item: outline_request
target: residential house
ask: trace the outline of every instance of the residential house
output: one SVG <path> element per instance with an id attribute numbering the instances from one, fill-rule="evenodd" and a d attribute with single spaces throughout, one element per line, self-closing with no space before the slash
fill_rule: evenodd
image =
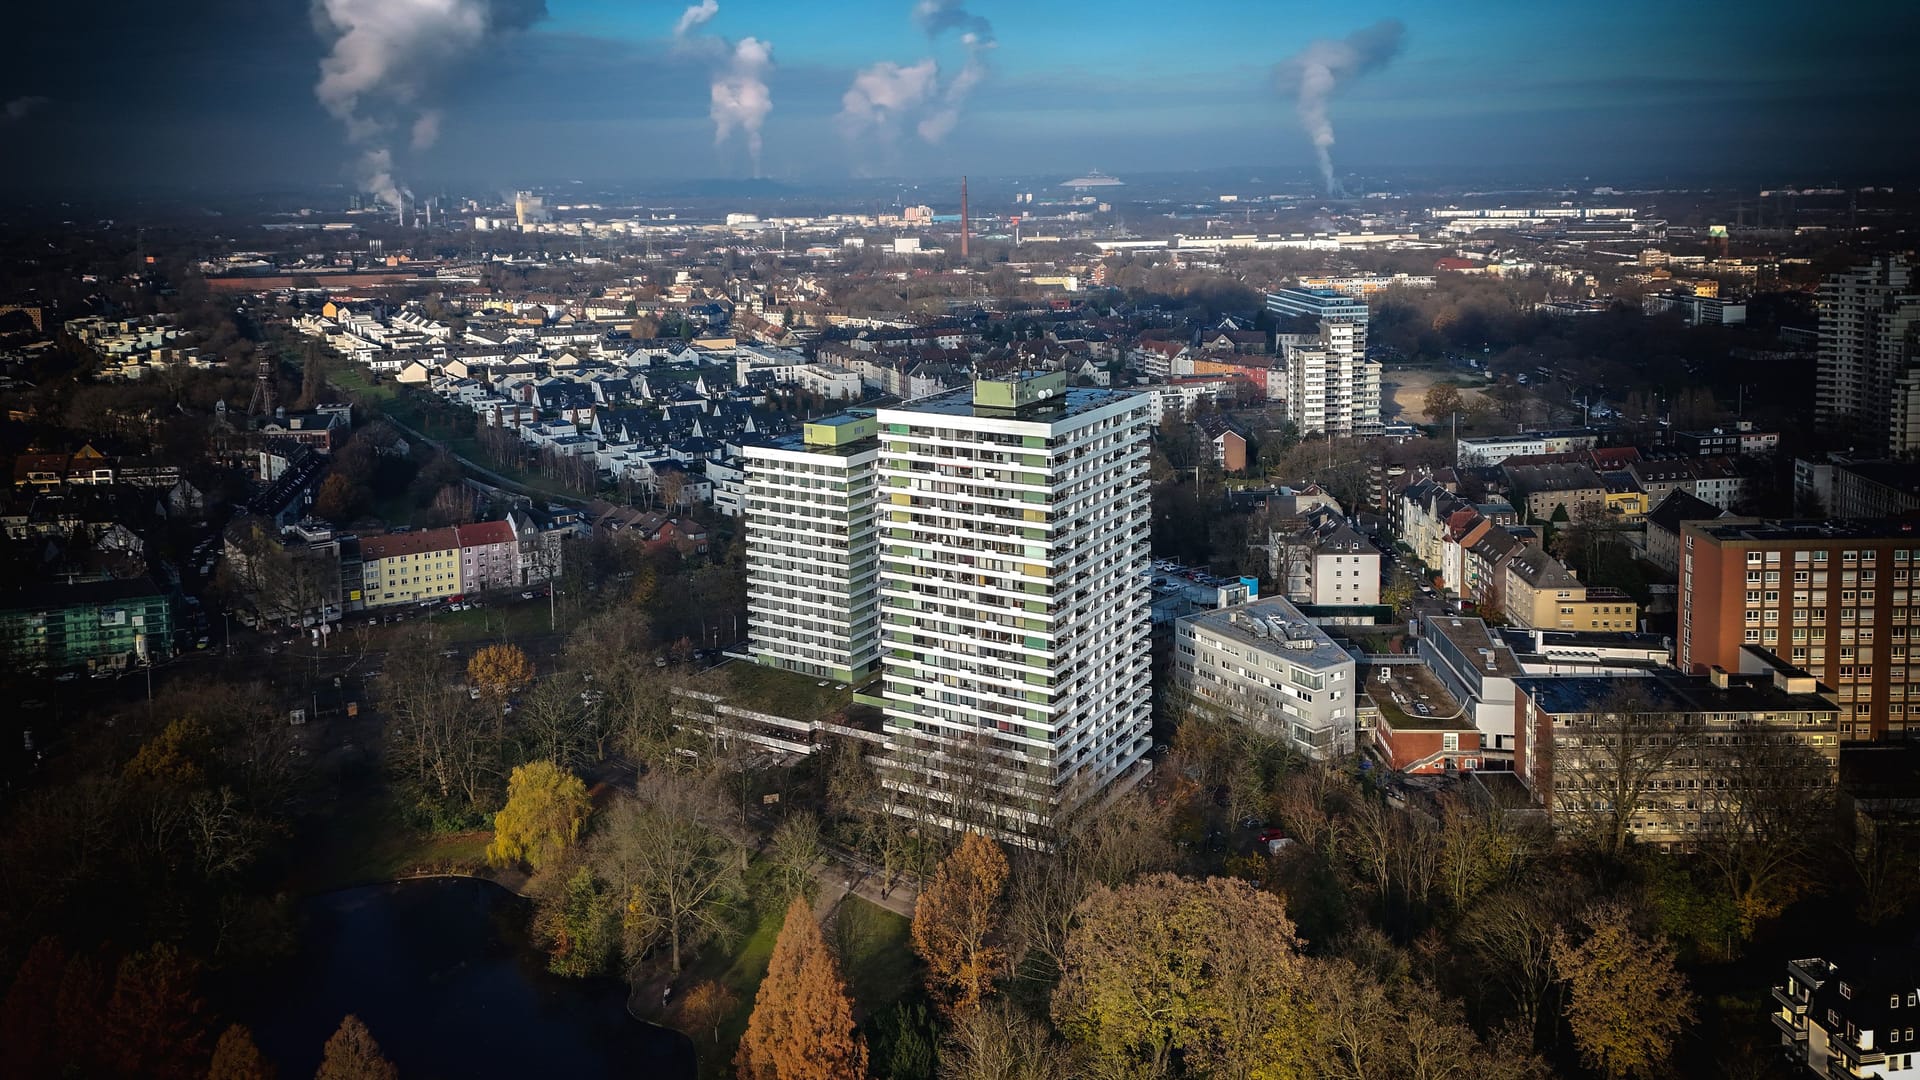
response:
<path id="1" fill-rule="evenodd" d="M 1545 551 L 1531 549 L 1512 556 L 1507 565 L 1503 613 L 1513 625 L 1545 629 L 1623 631 L 1638 631 L 1638 604 L 1619 590 L 1584 586 L 1570 570 Z"/>

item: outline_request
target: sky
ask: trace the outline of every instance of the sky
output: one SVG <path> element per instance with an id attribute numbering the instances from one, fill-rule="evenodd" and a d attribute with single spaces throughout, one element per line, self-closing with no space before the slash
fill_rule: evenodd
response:
<path id="1" fill-rule="evenodd" d="M 1885 3 L 1551 3 L 1496 0 L 1354 4 L 1186 0 L 839 0 L 810 4 L 779 0 L 541 0 L 23 0 L 0 55 L 0 185 L 17 190 L 354 187 L 363 190 L 520 185 L 568 178 L 643 182 L 725 177 L 820 182 L 856 177 L 1037 176 L 1242 167 L 1319 180 L 1324 148 L 1334 186 L 1375 174 L 1549 172 L 1572 180 L 1737 175 L 1761 184 L 1904 180 L 1920 168 L 1920 119 L 1908 105 L 1920 5 Z"/>

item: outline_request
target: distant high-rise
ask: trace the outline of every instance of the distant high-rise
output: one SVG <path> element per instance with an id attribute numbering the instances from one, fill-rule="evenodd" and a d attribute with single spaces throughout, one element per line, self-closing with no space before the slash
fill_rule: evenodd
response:
<path id="1" fill-rule="evenodd" d="M 1279 334 L 1286 412 L 1301 434 L 1349 435 L 1356 436 L 1378 435 L 1381 431 L 1380 400 L 1381 365 L 1365 357 L 1365 322 L 1343 317 L 1322 318 L 1317 334 Z"/>
<path id="2" fill-rule="evenodd" d="M 1009 839 L 1044 843 L 1060 811 L 1144 775 L 1150 716 L 1148 557 L 1150 396 L 1141 393 L 1066 387 L 1064 372 L 996 379 L 899 405 L 808 425 L 805 437 L 748 450 L 746 517 L 751 648 L 760 663 L 856 682 L 879 666 L 885 743 L 875 758 L 893 811 L 933 827 L 985 830 Z"/>
<path id="3" fill-rule="evenodd" d="M 1916 295 L 1910 263 L 1896 257 L 1883 257 L 1871 264 L 1828 276 L 1820 286 L 1818 354 L 1816 373 L 1815 421 L 1821 429 L 1855 441 L 1855 450 L 1869 454 L 1888 452 L 1911 454 L 1920 449 L 1920 406 L 1920 390 L 1920 379 L 1911 371 L 1918 357 L 1911 336 L 1920 324 L 1920 295 Z"/>
<path id="4" fill-rule="evenodd" d="M 865 680 L 877 664 L 874 502 L 878 448 L 872 414 L 848 413 L 805 424 L 802 435 L 786 437 L 766 446 L 745 446 L 748 589 L 748 621 L 752 652 L 758 662 L 846 682 Z"/>

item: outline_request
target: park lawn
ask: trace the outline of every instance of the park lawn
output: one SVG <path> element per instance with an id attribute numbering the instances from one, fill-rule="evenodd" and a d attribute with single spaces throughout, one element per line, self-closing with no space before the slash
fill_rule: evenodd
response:
<path id="1" fill-rule="evenodd" d="M 704 982 L 717 981 L 729 990 L 737 1002 L 734 1012 L 720 1025 L 718 1051 L 714 1042 L 698 1033 L 689 1032 L 699 1051 L 701 1076 L 719 1078 L 731 1076 L 731 1055 L 745 1031 L 760 982 L 764 979 L 785 914 L 785 906 L 763 901 L 772 868 L 758 858 L 750 864 L 747 873 L 748 894 L 756 897 L 753 923 L 730 951 L 714 948 L 704 949 L 676 980 L 681 987 L 689 989 Z"/>
<path id="2" fill-rule="evenodd" d="M 488 606 L 460 612 L 442 612 L 433 616 L 432 623 L 447 642 L 513 641 L 523 637 L 548 632 L 550 627 L 549 611 L 545 603 L 517 601 L 509 606 Z"/>
<path id="3" fill-rule="evenodd" d="M 917 991 L 923 976 L 910 942 L 910 920 L 859 897 L 849 895 L 838 908 L 833 933 L 844 974 L 859 1012 L 868 1018 L 880 1016 Z"/>
<path id="4" fill-rule="evenodd" d="M 315 894 L 358 885 L 388 881 L 422 872 L 474 873 L 486 868 L 485 850 L 493 835 L 487 829 L 447 834 L 424 831 L 409 824 L 390 795 L 384 794 L 356 802 L 343 802 L 338 813 L 331 815 L 324 830 L 313 838 L 312 857 L 292 870 L 288 887 L 298 894 Z"/>
<path id="5" fill-rule="evenodd" d="M 398 394 L 394 383 L 375 383 L 366 370 L 354 363 L 336 360 L 328 365 L 327 379 L 335 386 L 357 402 L 374 403 L 384 403 L 392 401 Z"/>

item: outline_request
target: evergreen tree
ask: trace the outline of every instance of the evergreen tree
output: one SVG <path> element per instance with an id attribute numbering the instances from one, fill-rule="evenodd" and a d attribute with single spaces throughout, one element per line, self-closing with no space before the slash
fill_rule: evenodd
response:
<path id="1" fill-rule="evenodd" d="M 274 1070 L 261 1053 L 247 1027 L 233 1023 L 222 1033 L 215 1045 L 207 1080 L 273 1080 Z"/>

